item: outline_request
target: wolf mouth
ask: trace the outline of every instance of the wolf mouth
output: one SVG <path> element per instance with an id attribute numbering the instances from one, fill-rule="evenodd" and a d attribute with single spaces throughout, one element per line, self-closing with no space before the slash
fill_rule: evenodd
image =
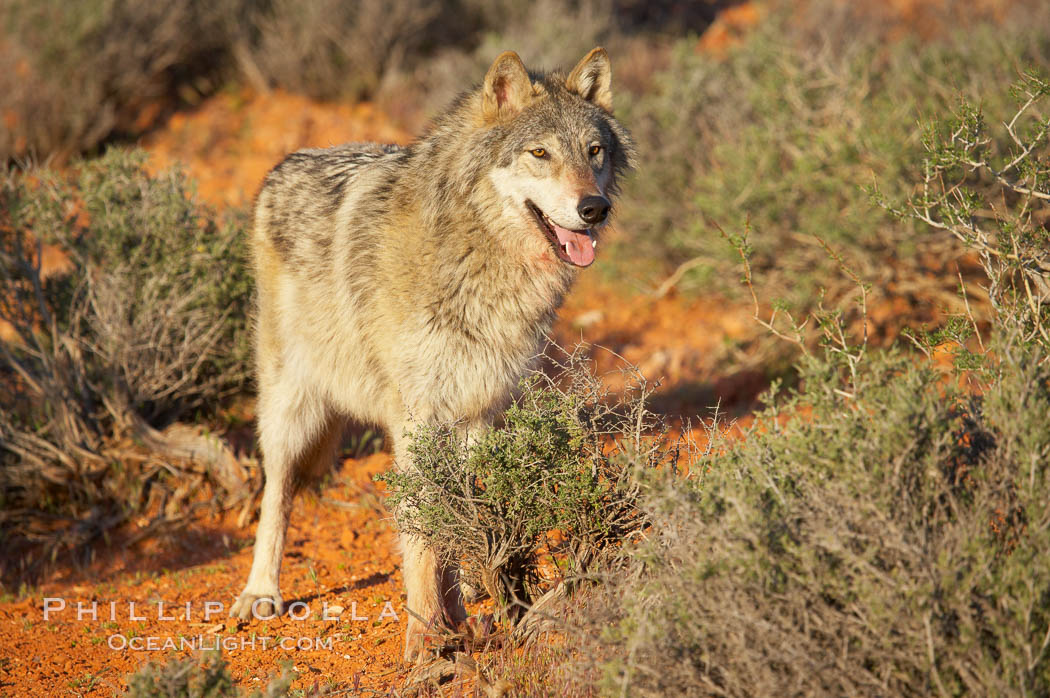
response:
<path id="1" fill-rule="evenodd" d="M 579 231 L 570 230 L 557 225 L 530 200 L 526 200 L 526 205 L 533 214 L 539 227 L 546 237 L 557 255 L 562 261 L 579 267 L 587 267 L 594 261 L 597 242 L 590 229 Z"/>

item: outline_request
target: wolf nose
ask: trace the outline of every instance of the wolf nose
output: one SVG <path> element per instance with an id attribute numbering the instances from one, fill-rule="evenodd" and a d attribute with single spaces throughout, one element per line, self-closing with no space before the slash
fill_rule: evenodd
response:
<path id="1" fill-rule="evenodd" d="M 605 220 L 611 205 L 609 201 L 603 196 L 587 196 L 580 201 L 577 209 L 580 216 L 586 223 L 591 224 L 599 223 Z"/>

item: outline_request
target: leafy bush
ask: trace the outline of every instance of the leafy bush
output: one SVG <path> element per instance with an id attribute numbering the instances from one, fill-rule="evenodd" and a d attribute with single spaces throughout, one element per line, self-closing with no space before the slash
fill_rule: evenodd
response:
<path id="1" fill-rule="evenodd" d="M 956 360 L 948 369 L 896 349 L 872 353 L 863 342 L 851 342 L 834 316 L 819 318 L 827 339 L 825 353 L 806 353 L 800 363 L 801 387 L 770 396 L 770 406 L 738 442 L 712 434 L 715 445 L 694 470 L 702 477 L 657 483 L 647 501 L 655 535 L 638 557 L 634 586 L 617 586 L 619 631 L 607 639 L 619 656 L 607 665 L 606 687 L 610 693 L 638 695 L 1045 695 L 1050 693 L 1050 449 L 1050 342 L 1046 331 L 1048 207 L 1046 148 L 1050 120 L 1040 109 L 1050 95 L 1046 80 L 1028 73 L 1014 91 L 1022 107 L 1006 124 L 1016 148 L 1001 164 L 984 149 L 992 141 L 979 110 L 964 103 L 957 116 L 927 127 L 924 184 L 915 197 L 893 209 L 960 238 L 978 252 L 986 273 L 995 313 L 987 346 L 971 314 L 939 333 L 912 335 L 926 353 L 954 339 Z M 974 193 L 992 175 L 1000 193 L 990 202 Z"/>
<path id="2" fill-rule="evenodd" d="M 136 491 L 145 498 L 162 465 L 148 461 L 120 476 L 110 468 L 122 452 L 119 437 L 132 437 L 163 457 L 215 457 L 210 473 L 228 492 L 239 488 L 226 453 L 213 443 L 195 443 L 192 436 L 167 436 L 156 431 L 183 416 L 214 413 L 226 397 L 242 389 L 248 374 L 247 321 L 250 287 L 241 226 L 234 221 L 220 225 L 199 208 L 182 176 L 174 170 L 152 177 L 145 172 L 143 154 L 113 150 L 100 159 L 81 164 L 73 182 L 45 169 L 28 174 L 3 173 L 0 182 L 0 317 L 10 333 L 0 345 L 0 491 L 4 500 L 3 535 L 7 545 L 9 536 L 73 548 L 120 521 L 136 506 Z M 68 267 L 45 274 L 41 264 L 45 243 L 68 256 Z M 65 521 L 67 526 L 55 531 L 54 521 Z"/>
<path id="3" fill-rule="evenodd" d="M 290 695 L 291 684 L 297 677 L 289 662 L 284 665 L 280 676 L 271 680 L 263 691 L 256 690 L 249 694 L 238 690 L 219 652 L 202 653 L 201 658 L 189 658 L 182 660 L 173 657 L 163 665 L 152 661 L 144 665 L 129 677 L 127 697 L 132 698 L 237 698 L 244 696 L 251 698 L 279 698 Z"/>
<path id="4" fill-rule="evenodd" d="M 959 91 L 995 112 L 1007 108 L 1000 86 L 1013 80 L 1017 63 L 1050 67 L 1050 38 L 1043 29 L 1050 20 L 1046 3 L 1012 3 L 1001 22 L 966 20 L 959 4 L 952 4 L 954 31 L 924 39 L 908 31 L 890 41 L 892 27 L 860 3 L 815 2 L 774 4 L 771 14 L 723 58 L 696 51 L 692 39 L 676 43 L 669 67 L 653 77 L 653 90 L 622 104 L 645 159 L 625 194 L 621 223 L 631 253 L 620 256 L 636 269 L 639 256 L 657 260 L 670 267 L 688 262 L 681 288 L 735 294 L 735 254 L 721 241 L 716 222 L 729 230 L 741 229 L 749 219 L 755 248 L 754 265 L 770 295 L 806 312 L 825 286 L 829 303 L 847 305 L 853 284 L 836 281 L 836 263 L 824 254 L 817 238 L 833 246 L 872 287 L 872 308 L 892 297 L 903 297 L 923 321 L 937 319 L 921 310 L 924 298 L 961 310 L 953 287 L 955 276 L 950 244 L 915 223 L 873 214 L 866 189 L 877 179 L 889 199 L 904 197 L 919 180 L 912 166 L 922 155 L 922 144 L 913 126 L 918 116 L 945 113 Z M 872 321 L 899 325 L 899 312 L 873 313 Z M 988 147 L 1002 151 L 1011 146 L 1006 134 L 997 134 Z"/>
<path id="5" fill-rule="evenodd" d="M 647 523 L 638 506 L 639 487 L 635 471 L 664 467 L 675 469 L 679 450 L 667 439 L 667 429 L 645 406 L 649 389 L 643 380 L 615 400 L 575 355 L 554 379 L 538 374 L 522 383 L 520 396 L 506 412 L 503 425 L 480 433 L 471 442 L 453 425 L 425 425 L 416 432 L 412 449 L 413 467 L 384 475 L 401 530 L 412 531 L 430 542 L 445 560 L 460 564 L 465 581 L 495 599 L 503 617 L 515 618 L 522 608 L 545 607 L 568 592 Z"/>

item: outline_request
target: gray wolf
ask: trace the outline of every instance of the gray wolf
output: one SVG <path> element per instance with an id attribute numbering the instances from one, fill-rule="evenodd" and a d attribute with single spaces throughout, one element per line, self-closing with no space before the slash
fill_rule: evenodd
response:
<path id="1" fill-rule="evenodd" d="M 330 466 L 347 418 L 380 424 L 392 437 L 396 468 L 411 468 L 407 434 L 424 422 L 458 423 L 469 434 L 484 427 L 505 408 L 514 387 L 540 350 L 541 342 L 579 269 L 592 264 L 621 176 L 634 159 L 631 137 L 611 113 L 611 65 L 604 49 L 594 48 L 569 74 L 528 72 L 517 54 L 508 51 L 495 59 L 481 86 L 461 96 L 420 140 L 404 148 L 366 143 L 302 150 L 289 156 L 269 173 L 257 198 L 252 245 L 258 299 L 256 336 L 259 436 L 266 479 L 250 575 L 230 614 L 244 619 L 284 612 L 278 581 L 287 523 L 297 486 L 311 474 Z M 405 659 L 419 657 L 428 623 L 459 624 L 465 617 L 455 570 L 440 565 L 434 553 L 417 538 L 401 534 L 408 615 Z"/>

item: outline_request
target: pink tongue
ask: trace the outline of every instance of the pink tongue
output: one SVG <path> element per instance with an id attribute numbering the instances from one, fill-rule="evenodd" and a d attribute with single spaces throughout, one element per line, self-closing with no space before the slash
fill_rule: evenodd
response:
<path id="1" fill-rule="evenodd" d="M 572 263 L 580 267 L 586 267 L 593 263 L 595 256 L 595 252 L 591 237 L 585 232 L 576 232 L 551 224 L 564 251 L 566 243 L 568 247 L 567 252 Z"/>

